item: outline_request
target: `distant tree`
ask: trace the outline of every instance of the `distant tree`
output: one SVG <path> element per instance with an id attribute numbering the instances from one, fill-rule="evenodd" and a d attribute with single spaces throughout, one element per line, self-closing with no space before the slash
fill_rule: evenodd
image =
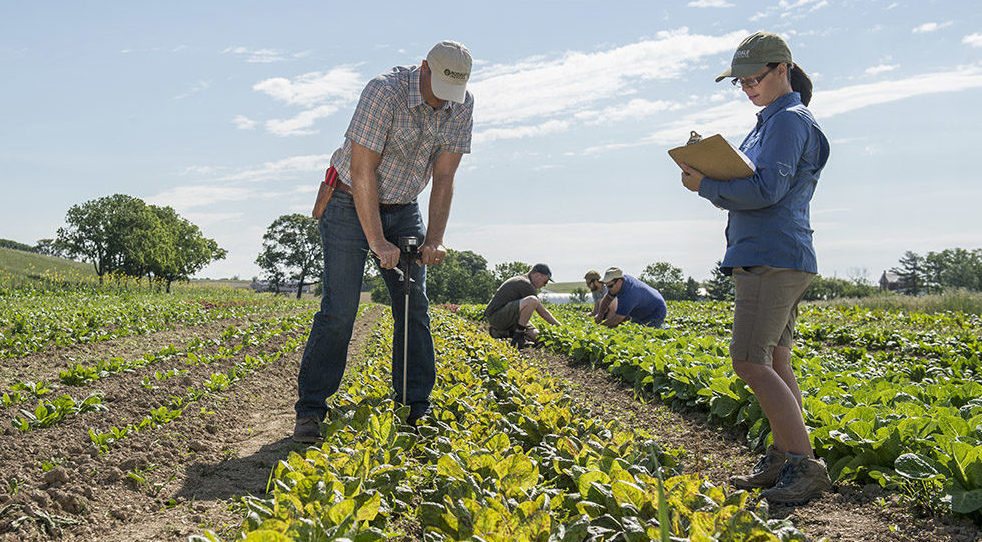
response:
<path id="1" fill-rule="evenodd" d="M 685 299 L 687 300 L 694 301 L 699 299 L 699 290 L 700 286 L 698 282 L 690 276 L 687 280 L 685 286 Z"/>
<path id="2" fill-rule="evenodd" d="M 497 286 L 491 272 L 486 269 L 487 262 L 485 258 L 471 251 L 459 251 L 448 249 L 446 258 L 440 265 L 427 267 L 427 295 L 432 303 L 486 303 L 493 294 Z"/>
<path id="3" fill-rule="evenodd" d="M 141 199 L 121 194 L 116 194 L 72 206 L 66 214 L 66 226 L 58 229 L 56 244 L 61 246 L 69 257 L 80 258 L 93 264 L 101 283 L 106 273 L 118 271 L 140 276 L 146 274 L 149 260 L 159 233 L 156 218 Z"/>
<path id="4" fill-rule="evenodd" d="M 527 274 L 531 268 L 531 265 L 520 261 L 512 261 L 512 262 L 498 263 L 494 268 L 492 272 L 493 281 L 498 285 L 506 280 L 515 276 Z"/>
<path id="5" fill-rule="evenodd" d="M 181 217 L 170 207 L 150 206 L 150 210 L 156 215 L 161 233 L 157 240 L 158 246 L 149 265 L 153 275 L 165 281 L 166 291 L 170 293 L 172 281 L 188 281 L 191 276 L 201 270 L 212 261 L 222 259 L 227 255 L 227 251 L 219 247 L 216 241 L 204 237 L 198 226 Z"/>
<path id="6" fill-rule="evenodd" d="M 263 237 L 263 248 L 256 260 L 256 264 L 266 273 L 266 278 L 274 285 L 276 292 L 286 279 L 297 281 L 297 296 L 299 300 L 304 285 L 314 283 L 321 276 L 323 268 L 323 256 L 320 238 L 316 221 L 308 216 L 295 213 L 280 216 L 269 227 Z"/>
<path id="7" fill-rule="evenodd" d="M 925 290 L 926 275 L 925 270 L 925 263 L 923 258 L 914 252 L 910 251 L 906 251 L 903 257 L 900 258 L 898 267 L 891 268 L 891 272 L 896 273 L 904 287 L 904 293 L 911 295 L 917 295 L 921 293 Z"/>
<path id="8" fill-rule="evenodd" d="M 686 288 L 684 275 L 681 269 L 672 265 L 668 262 L 656 262 L 645 267 L 640 277 L 641 280 L 659 291 L 666 300 L 681 300 L 686 299 Z"/>
<path id="9" fill-rule="evenodd" d="M 47 238 L 45 239 L 39 239 L 33 250 L 42 255 L 64 258 L 66 256 L 64 247 L 63 247 L 54 239 Z"/>
<path id="10" fill-rule="evenodd" d="M 578 303 L 583 303 L 587 301 L 587 297 L 589 292 L 585 287 L 579 286 L 571 290 L 571 300 Z"/>
<path id="11" fill-rule="evenodd" d="M 5 248 L 27 252 L 37 252 L 36 248 L 29 245 L 11 240 L 5 239 L 0 239 L 0 248 Z"/>
<path id="12" fill-rule="evenodd" d="M 732 277 L 725 275 L 720 267 L 722 261 L 717 261 L 712 270 L 711 277 L 706 283 L 706 288 L 710 299 L 717 300 L 734 300 L 734 283 Z"/>

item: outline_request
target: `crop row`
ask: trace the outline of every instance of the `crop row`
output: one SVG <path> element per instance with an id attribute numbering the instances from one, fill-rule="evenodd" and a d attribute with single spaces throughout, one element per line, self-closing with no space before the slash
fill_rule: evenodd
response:
<path id="1" fill-rule="evenodd" d="M 45 395 L 53 389 L 35 384 L 32 388 L 35 393 L 41 392 L 45 394 L 33 409 L 21 409 L 11 422 L 14 428 L 22 432 L 46 428 L 71 417 L 94 411 L 108 410 L 100 395 L 94 394 L 83 400 L 77 400 L 68 394 L 62 394 L 50 400 Z M 231 328 L 222 334 L 223 338 L 238 337 L 240 342 L 230 347 L 223 346 L 216 353 L 199 355 L 188 351 L 184 359 L 175 361 L 187 367 L 206 365 L 235 357 L 246 345 L 263 345 L 271 339 L 306 326 L 313 311 L 306 311 L 299 314 L 256 324 L 247 329 L 237 330 Z M 156 382 L 162 382 L 186 370 L 175 368 L 165 371 L 156 371 L 153 376 L 145 376 L 140 383 L 143 387 L 152 388 Z M 219 373 L 213 374 L 201 389 L 216 391 L 216 385 L 239 379 L 241 371 L 234 369 L 226 377 Z M 171 397 L 170 407 L 179 407 L 185 402 L 198 400 L 203 394 L 189 387 L 187 395 Z M 148 416 L 144 421 L 144 426 L 160 417 Z M 246 355 L 246 367 L 251 368 L 254 362 Z M 148 355 L 138 360 L 158 359 L 154 356 Z M 204 344 L 203 340 L 194 344 Z M 93 442 L 98 444 L 93 436 Z"/>
<path id="2" fill-rule="evenodd" d="M 885 487 L 900 488 L 929 482 L 942 488 L 934 508 L 949 501 L 953 512 L 980 517 L 982 498 L 982 384 L 977 379 L 979 359 L 955 354 L 948 356 L 946 366 L 927 366 L 919 362 L 870 368 L 865 358 L 807 356 L 807 350 L 796 349 L 792 359 L 803 395 L 805 417 L 816 453 L 827 460 L 833 478 L 840 480 L 875 480 Z M 542 328 L 543 342 L 551 349 L 604 368 L 640 389 L 653 391 L 661 400 L 706 408 L 711 418 L 748 428 L 748 439 L 752 447 L 762 446 L 770 436 L 767 421 L 751 392 L 732 370 L 725 341 L 717 337 L 690 336 L 680 329 L 658 330 L 628 324 L 612 330 L 594 325 L 581 310 L 562 309 L 563 326 Z"/>
<path id="3" fill-rule="evenodd" d="M 138 422 L 120 427 L 112 426 L 105 430 L 89 429 L 90 441 L 101 453 L 107 451 L 112 444 L 130 435 L 171 422 L 182 414 L 189 407 L 204 398 L 232 387 L 241 380 L 277 361 L 285 355 L 296 351 L 304 345 L 305 338 L 296 333 L 309 325 L 310 313 L 289 319 L 281 326 L 264 334 L 257 344 L 261 345 L 276 337 L 292 334 L 278 348 L 263 352 L 257 356 L 245 355 L 243 359 L 227 370 L 213 372 L 203 379 L 200 385 L 188 387 L 184 394 L 170 396 L 166 405 L 153 409 Z M 214 357 L 209 362 L 215 361 L 220 358 Z M 226 357 L 232 356 L 231 351 Z"/>
<path id="4" fill-rule="evenodd" d="M 438 357 L 438 383 L 432 395 L 434 414 L 414 432 L 402 423 L 409 410 L 394 404 L 386 375 L 391 365 L 391 320 L 387 317 L 374 332 L 367 348 L 367 362 L 359 365 L 346 387 L 331 399 L 324 444 L 292 455 L 274 468 L 267 498 L 244 498 L 246 520 L 236 538 L 251 540 L 380 540 L 401 534 L 431 540 L 667 540 L 671 536 L 699 540 L 804 540 L 787 522 L 761 519 L 748 505 L 746 492 L 728 493 L 694 476 L 676 476 L 677 458 L 664 453 L 648 435 L 620 429 L 616 422 L 601 422 L 573 401 L 567 392 L 512 349 L 459 318 L 438 310 L 433 315 L 434 342 Z M 397 526 L 418 524 L 423 533 L 406 533 Z M 192 540 L 219 540 L 216 534 L 208 532 Z"/>
<path id="5" fill-rule="evenodd" d="M 0 359 L 18 357 L 54 346 L 63 346 L 107 340 L 118 337 L 154 332 L 175 325 L 191 326 L 218 320 L 243 318 L 255 314 L 265 314 L 308 305 L 307 301 L 286 301 L 265 297 L 219 292 L 203 298 L 187 298 L 163 294 L 132 294 L 112 295 L 90 294 L 56 295 L 12 295 L 3 297 L 4 303 L 0 308 Z"/>

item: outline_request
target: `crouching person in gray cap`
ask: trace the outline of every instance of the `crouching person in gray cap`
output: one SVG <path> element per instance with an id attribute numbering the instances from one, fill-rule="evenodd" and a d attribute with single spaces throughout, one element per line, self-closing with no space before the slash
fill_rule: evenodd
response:
<path id="1" fill-rule="evenodd" d="M 363 90 L 341 147 L 334 152 L 311 215 L 319 221 L 324 260 L 322 302 L 314 318 L 299 370 L 294 441 L 310 443 L 321 437 L 319 425 L 327 413 L 326 399 L 339 389 L 358 305 L 366 258 L 371 252 L 377 260 L 391 298 L 394 322 L 392 380 L 395 396 L 410 406 L 407 422 L 412 426 L 429 411 L 429 397 L 435 382 L 435 360 L 425 286 L 426 266 L 439 265 L 447 254 L 443 242 L 453 193 L 454 177 L 463 154 L 471 152 L 473 97 L 465 88 L 473 63 L 468 49 L 457 42 L 443 41 L 434 46 L 420 66 L 400 66 L 371 80 Z M 400 260 L 399 238 L 416 237 L 420 258 L 409 267 L 414 287 L 407 310 L 397 267 Z M 415 199 L 433 178 L 426 225 Z M 403 391 L 403 334 L 407 335 L 405 387 Z"/>
<path id="2" fill-rule="evenodd" d="M 537 297 L 537 290 L 551 280 L 551 271 L 546 264 L 539 263 L 534 265 L 528 273 L 510 278 L 501 284 L 485 309 L 484 315 L 489 323 L 489 332 L 493 338 L 510 338 L 514 346 L 521 348 L 529 341 L 534 341 L 539 332 L 529 322 L 534 311 L 551 325 L 561 324 L 545 307 Z"/>

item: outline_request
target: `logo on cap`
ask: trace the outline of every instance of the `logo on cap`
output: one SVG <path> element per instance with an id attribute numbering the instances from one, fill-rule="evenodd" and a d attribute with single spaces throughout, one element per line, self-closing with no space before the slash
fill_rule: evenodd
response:
<path id="1" fill-rule="evenodd" d="M 445 76 L 455 79 L 466 80 L 468 79 L 469 73 L 463 72 L 459 72 L 453 71 L 448 68 L 443 71 Z"/>
<path id="2" fill-rule="evenodd" d="M 742 58 L 746 58 L 750 56 L 750 50 L 748 49 L 744 49 L 742 50 L 737 50 L 734 55 L 733 59 Z"/>

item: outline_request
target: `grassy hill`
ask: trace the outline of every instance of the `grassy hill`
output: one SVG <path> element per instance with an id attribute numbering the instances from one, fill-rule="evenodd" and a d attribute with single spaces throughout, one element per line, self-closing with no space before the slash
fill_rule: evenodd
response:
<path id="1" fill-rule="evenodd" d="M 0 276 L 12 279 L 16 283 L 23 283 L 40 279 L 46 271 L 68 277 L 75 277 L 88 278 L 95 277 L 95 272 L 92 264 L 80 262 L 28 252 L 6 248 L 0 248 Z"/>

